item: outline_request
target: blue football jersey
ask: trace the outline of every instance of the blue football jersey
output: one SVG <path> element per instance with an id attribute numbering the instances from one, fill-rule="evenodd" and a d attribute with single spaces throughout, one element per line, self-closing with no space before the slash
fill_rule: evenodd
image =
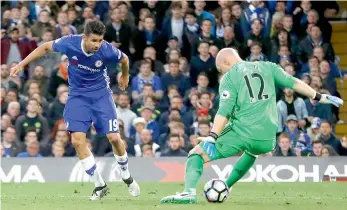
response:
<path id="1" fill-rule="evenodd" d="M 103 41 L 101 46 L 97 52 L 88 54 L 89 53 L 85 52 L 82 46 L 83 40 L 81 35 L 69 35 L 53 41 L 53 51 L 59 52 L 68 56 L 69 63 L 68 70 L 68 78 L 70 91 L 69 92 L 70 95 L 83 95 L 87 92 L 98 92 L 102 90 L 106 90 L 111 91 L 109 87 L 110 80 L 109 75 L 108 67 L 111 63 L 114 64 L 119 62 L 123 57 L 123 53 L 107 41 Z"/>

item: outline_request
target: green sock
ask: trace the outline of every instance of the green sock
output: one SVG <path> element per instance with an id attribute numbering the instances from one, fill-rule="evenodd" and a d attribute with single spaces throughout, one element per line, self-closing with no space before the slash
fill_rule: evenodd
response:
<path id="1" fill-rule="evenodd" d="M 233 185 L 244 176 L 253 165 L 256 159 L 255 157 L 251 155 L 246 152 L 244 152 L 242 156 L 239 159 L 234 166 L 234 167 L 226 182 L 229 187 L 230 187 Z"/>
<path id="2" fill-rule="evenodd" d="M 192 189 L 195 190 L 199 180 L 203 171 L 204 160 L 203 159 L 200 155 L 196 155 L 196 154 L 188 157 L 188 159 L 186 163 L 185 180 L 185 185 L 184 192 L 190 192 Z"/>

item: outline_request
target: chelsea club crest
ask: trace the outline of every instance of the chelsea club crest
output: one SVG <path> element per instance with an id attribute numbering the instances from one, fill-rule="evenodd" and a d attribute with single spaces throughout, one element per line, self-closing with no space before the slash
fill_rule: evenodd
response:
<path id="1" fill-rule="evenodd" d="M 98 60 L 95 62 L 95 66 L 98 68 L 102 66 L 103 64 L 104 63 L 100 60 Z"/>

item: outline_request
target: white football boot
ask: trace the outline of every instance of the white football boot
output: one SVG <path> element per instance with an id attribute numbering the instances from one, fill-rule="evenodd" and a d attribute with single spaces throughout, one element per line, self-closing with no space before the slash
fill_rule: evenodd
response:
<path id="1" fill-rule="evenodd" d="M 92 197 L 91 195 L 90 200 L 99 200 L 108 194 L 109 194 L 109 189 L 107 185 L 105 183 L 105 185 L 101 187 L 97 187 L 93 190 Z"/>

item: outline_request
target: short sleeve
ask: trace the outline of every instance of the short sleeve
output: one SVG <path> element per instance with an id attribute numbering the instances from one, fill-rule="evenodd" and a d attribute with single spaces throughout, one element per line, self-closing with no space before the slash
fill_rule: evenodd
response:
<path id="1" fill-rule="evenodd" d="M 71 44 L 72 36 L 73 35 L 66 35 L 68 36 L 64 36 L 58 39 L 54 40 L 52 45 L 53 51 L 63 53 L 61 54 L 65 54 L 67 53 L 67 49 L 70 44 Z"/>
<path id="2" fill-rule="evenodd" d="M 117 63 L 121 60 L 122 60 L 123 56 L 123 52 L 114 46 L 112 44 L 108 43 L 110 47 L 111 50 L 110 51 L 109 56 L 110 54 L 109 61 L 109 62 L 114 63 L 112 62 Z"/>
<path id="3" fill-rule="evenodd" d="M 284 71 L 279 65 L 272 63 L 268 62 L 267 64 L 271 66 L 271 70 L 273 74 L 274 79 L 276 84 L 278 84 L 288 88 L 290 88 L 292 89 L 295 83 L 296 79 Z"/>
<path id="4" fill-rule="evenodd" d="M 219 100 L 219 108 L 217 114 L 223 116 L 227 118 L 231 117 L 236 103 L 237 95 L 237 91 L 235 87 L 235 86 L 230 78 L 230 74 L 226 74 L 222 79 L 220 83 L 219 90 L 220 99 Z"/>

